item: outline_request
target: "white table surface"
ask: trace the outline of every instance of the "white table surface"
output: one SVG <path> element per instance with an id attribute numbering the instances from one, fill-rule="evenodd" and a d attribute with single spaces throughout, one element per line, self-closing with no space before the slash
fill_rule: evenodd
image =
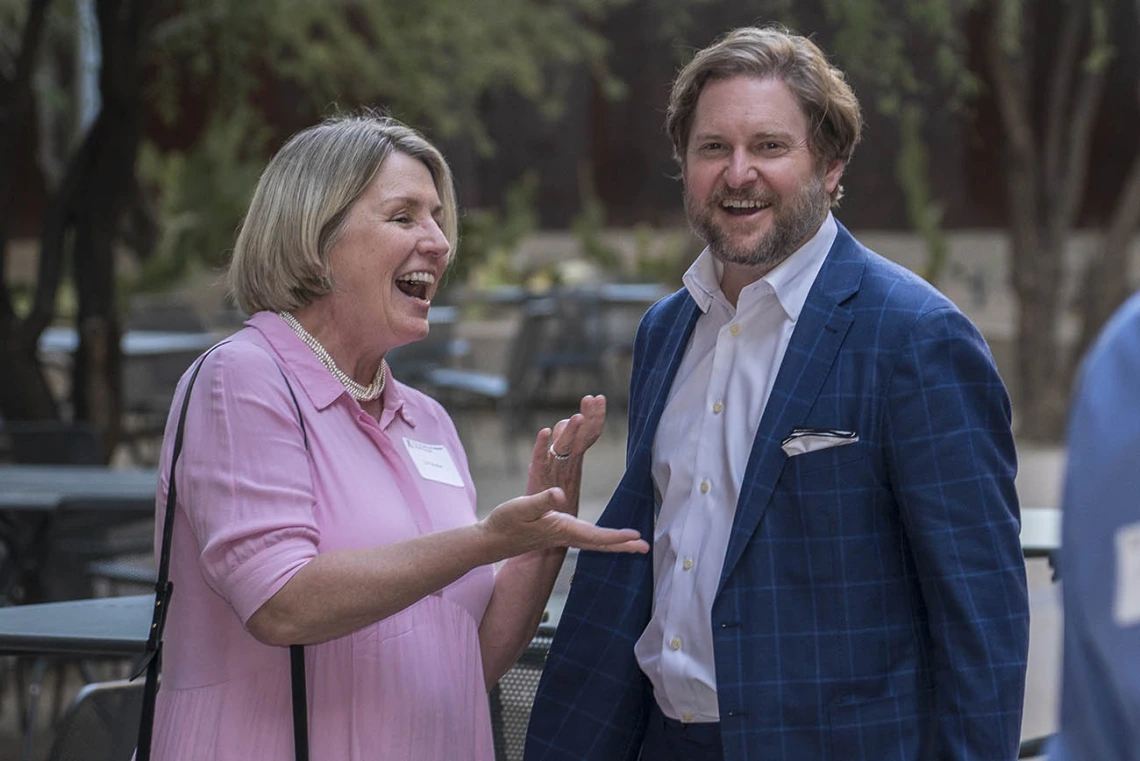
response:
<path id="1" fill-rule="evenodd" d="M 135 508 L 142 512 L 153 513 L 157 483 L 157 471 L 152 469 L 114 469 L 102 466 L 72 465 L 0 465 L 0 510 L 53 511 L 67 500 L 105 502 L 121 508 Z"/>
<path id="2" fill-rule="evenodd" d="M 1043 556 L 1060 548 L 1061 540 L 1061 510 L 1057 508 L 1033 507 L 1021 507 L 1021 539 L 1023 550 L 1027 556 Z"/>
<path id="3" fill-rule="evenodd" d="M 124 333 L 121 342 L 121 349 L 126 356 L 151 356 L 184 352 L 199 352 L 211 347 L 220 340 L 215 334 L 207 332 L 188 332 L 131 330 Z M 38 342 L 38 350 L 42 353 L 56 353 L 71 354 L 78 348 L 78 334 L 73 328 L 61 327 L 51 327 L 44 330 Z"/>

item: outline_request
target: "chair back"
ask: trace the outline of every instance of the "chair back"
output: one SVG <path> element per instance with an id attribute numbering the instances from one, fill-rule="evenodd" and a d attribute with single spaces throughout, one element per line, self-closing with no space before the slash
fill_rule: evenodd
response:
<path id="1" fill-rule="evenodd" d="M 492 726 L 492 733 L 496 761 L 521 761 L 532 707 L 539 683 L 544 663 L 553 638 L 553 629 L 544 627 L 535 636 L 516 664 L 509 669 L 488 694 Z"/>
<path id="2" fill-rule="evenodd" d="M 119 680 L 115 681 L 86 684 L 78 693 L 58 723 L 56 732 L 47 761 L 130 761 L 135 748 L 142 706 L 143 680 Z"/>
<path id="3" fill-rule="evenodd" d="M 458 322 L 458 309 L 452 306 L 432 306 L 429 335 L 422 340 L 394 348 L 387 353 L 386 358 L 393 375 L 403 383 L 417 388 L 423 385 L 434 368 L 450 366 L 456 352 L 455 330 Z"/>
<path id="4" fill-rule="evenodd" d="M 545 297 L 527 300 L 522 306 L 520 323 L 510 348 L 507 360 L 506 375 L 510 396 L 510 405 L 517 407 L 528 407 L 536 398 L 541 377 L 536 361 L 542 354 L 545 347 L 559 338 L 551 333 L 557 311 L 557 302 L 554 298 Z"/>

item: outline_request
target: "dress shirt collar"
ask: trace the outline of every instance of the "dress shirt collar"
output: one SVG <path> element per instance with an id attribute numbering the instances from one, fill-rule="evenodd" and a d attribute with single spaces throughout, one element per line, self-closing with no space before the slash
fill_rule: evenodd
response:
<path id="1" fill-rule="evenodd" d="M 279 317 L 274 312 L 262 311 L 254 314 L 244 324 L 260 332 L 290 369 L 315 407 L 322 411 L 343 396 L 355 403 L 346 389 L 321 362 L 307 344 Z M 409 426 L 415 427 L 415 423 L 407 408 L 403 385 L 391 377 L 390 372 L 382 397 L 383 409 L 380 419 L 381 426 L 385 428 L 395 415 L 399 414 Z"/>
<path id="2" fill-rule="evenodd" d="M 808 294 L 837 235 L 837 224 L 830 211 L 816 234 L 799 249 L 756 282 L 741 290 L 742 299 L 761 289 L 771 290 L 790 319 L 795 322 L 802 310 Z M 714 300 L 729 305 L 720 287 L 724 264 L 716 259 L 706 247 L 683 276 L 684 285 L 702 312 L 708 312 Z"/>

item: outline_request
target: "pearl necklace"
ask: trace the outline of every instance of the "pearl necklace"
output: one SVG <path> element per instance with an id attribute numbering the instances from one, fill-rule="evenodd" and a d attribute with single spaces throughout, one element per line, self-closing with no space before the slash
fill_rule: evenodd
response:
<path id="1" fill-rule="evenodd" d="M 360 384 L 338 367 L 330 354 L 316 338 L 309 333 L 291 313 L 283 311 L 277 313 L 313 352 L 322 363 L 347 390 L 349 394 L 359 401 L 364 402 L 375 400 L 380 396 L 384 389 L 387 377 L 386 362 L 382 359 L 373 381 L 367 386 Z"/>

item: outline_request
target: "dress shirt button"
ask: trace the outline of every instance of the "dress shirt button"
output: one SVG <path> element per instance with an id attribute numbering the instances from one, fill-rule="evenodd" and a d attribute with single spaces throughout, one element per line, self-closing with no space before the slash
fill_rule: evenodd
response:
<path id="1" fill-rule="evenodd" d="M 682 723 L 691 723 L 693 718 L 691 713 L 686 712 L 682 714 Z"/>
<path id="2" fill-rule="evenodd" d="M 682 564 L 683 570 L 688 571 L 692 569 L 694 562 L 692 558 L 685 558 Z"/>
<path id="3" fill-rule="evenodd" d="M 722 412 L 724 408 L 723 402 L 715 402 L 712 409 L 714 414 L 718 414 Z"/>
<path id="4" fill-rule="evenodd" d="M 730 328 L 730 332 L 733 336 L 737 336 L 740 332 L 741 329 L 739 325 L 733 324 Z"/>
<path id="5" fill-rule="evenodd" d="M 702 494 L 708 493 L 710 486 L 708 480 L 701 481 L 700 488 Z"/>
<path id="6" fill-rule="evenodd" d="M 675 651 L 679 650 L 682 646 L 682 640 L 678 637 L 674 637 L 669 644 L 670 648 Z"/>

